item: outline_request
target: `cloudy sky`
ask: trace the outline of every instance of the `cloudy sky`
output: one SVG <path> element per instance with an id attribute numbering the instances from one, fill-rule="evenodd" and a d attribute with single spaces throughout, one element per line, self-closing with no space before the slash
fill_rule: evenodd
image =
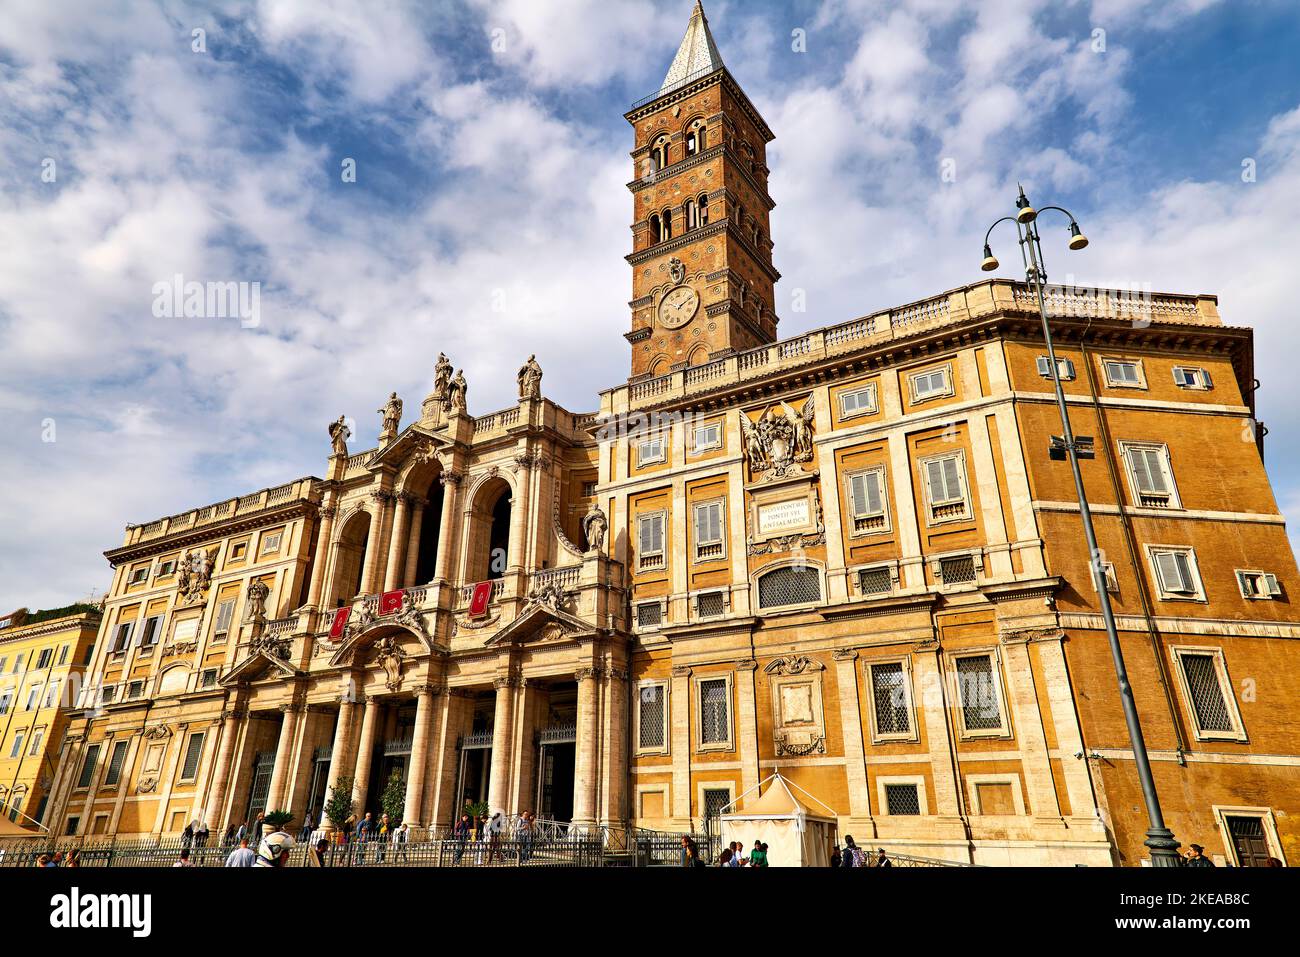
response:
<path id="1" fill-rule="evenodd" d="M 394 388 L 417 410 L 440 349 L 466 370 L 471 413 L 491 412 L 513 402 L 515 369 L 533 351 L 546 370 L 545 393 L 570 409 L 595 411 L 598 391 L 627 376 L 631 166 L 626 107 L 658 88 L 690 16 L 691 0 L 445 0 L 415 4 L 272 0 L 205 4 L 0 0 L 0 609 L 61 605 L 109 584 L 103 550 L 120 543 L 123 527 L 325 470 L 326 423 L 344 412 L 358 421 L 355 450 L 373 445 L 383 398 Z M 1225 322 L 1255 327 L 1259 401 L 1275 492 L 1288 515 L 1300 508 L 1300 383 L 1286 356 L 1298 338 L 1293 280 L 1300 257 L 1300 14 L 1289 0 L 902 0 L 711 0 L 705 7 L 724 59 L 778 135 L 769 155 L 781 335 L 843 321 L 977 280 L 982 231 L 1009 208 L 1019 179 L 1039 201 L 1071 206 L 1094 242 L 1084 253 L 1066 254 L 1062 234 L 1047 241 L 1054 280 L 1218 295 Z M 259 323 L 155 316 L 154 286 L 179 274 L 187 280 L 260 282 Z"/>

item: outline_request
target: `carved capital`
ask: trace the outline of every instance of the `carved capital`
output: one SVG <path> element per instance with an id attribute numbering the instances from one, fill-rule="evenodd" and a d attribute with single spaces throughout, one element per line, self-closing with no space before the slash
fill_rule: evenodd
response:
<path id="1" fill-rule="evenodd" d="M 859 659 L 859 652 L 855 649 L 837 649 L 831 654 L 834 661 L 853 661 Z"/>
<path id="2" fill-rule="evenodd" d="M 338 507 L 335 505 L 327 505 L 319 507 L 318 512 L 319 516 L 324 519 L 332 520 L 338 515 Z"/>
<path id="3" fill-rule="evenodd" d="M 444 487 L 449 485 L 454 487 L 460 485 L 464 478 L 464 473 L 448 469 L 445 469 L 439 473 L 438 480 Z"/>
<path id="4" fill-rule="evenodd" d="M 604 670 L 597 666 L 579 668 L 575 670 L 575 680 L 580 683 L 586 680 L 600 680 L 604 674 Z"/>

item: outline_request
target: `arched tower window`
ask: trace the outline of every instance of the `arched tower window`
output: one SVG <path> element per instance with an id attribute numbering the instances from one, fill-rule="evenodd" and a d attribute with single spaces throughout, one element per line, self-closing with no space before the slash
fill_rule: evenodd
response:
<path id="1" fill-rule="evenodd" d="M 651 215 L 649 219 L 650 245 L 658 244 L 662 238 L 662 227 L 659 215 L 657 213 Z"/>
<path id="2" fill-rule="evenodd" d="M 672 212 L 670 208 L 665 208 L 662 213 L 662 237 L 665 241 L 673 238 Z"/>
<path id="3" fill-rule="evenodd" d="M 699 220 L 699 225 L 703 226 L 708 224 L 708 198 L 707 194 L 701 194 L 698 198 Z"/>
<path id="4" fill-rule="evenodd" d="M 698 208 L 694 200 L 687 200 L 684 205 L 684 209 L 687 232 L 700 226 L 698 218 Z"/>
<path id="5" fill-rule="evenodd" d="M 669 149 L 669 140 L 667 136 L 661 136 L 654 143 L 651 149 L 651 156 L 653 171 L 657 172 L 669 165 L 670 150 Z"/>
<path id="6" fill-rule="evenodd" d="M 707 134 L 705 121 L 700 118 L 691 123 L 686 133 L 685 142 L 685 151 L 687 156 L 695 155 L 703 151 L 706 147 Z"/>

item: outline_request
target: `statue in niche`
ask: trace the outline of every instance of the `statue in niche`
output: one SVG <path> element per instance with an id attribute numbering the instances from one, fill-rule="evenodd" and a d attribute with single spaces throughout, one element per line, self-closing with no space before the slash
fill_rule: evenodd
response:
<path id="1" fill-rule="evenodd" d="M 589 549 L 599 551 L 603 549 L 606 535 L 608 530 L 608 521 L 606 515 L 597 503 L 593 501 L 582 521 L 583 530 Z"/>
<path id="2" fill-rule="evenodd" d="M 246 621 L 256 624 L 264 624 L 266 620 L 266 600 L 270 590 L 269 586 L 264 581 L 255 580 L 248 586 L 246 594 Z"/>

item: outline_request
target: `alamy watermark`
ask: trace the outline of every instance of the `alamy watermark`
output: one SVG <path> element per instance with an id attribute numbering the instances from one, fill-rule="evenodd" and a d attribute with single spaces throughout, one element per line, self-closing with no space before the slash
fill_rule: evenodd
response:
<path id="1" fill-rule="evenodd" d="M 238 318 L 242 328 L 257 328 L 260 324 L 260 281 L 186 281 L 183 275 L 178 273 L 170 279 L 154 283 L 152 290 L 153 297 L 152 312 L 156 318 L 200 318 L 213 319 Z"/>

